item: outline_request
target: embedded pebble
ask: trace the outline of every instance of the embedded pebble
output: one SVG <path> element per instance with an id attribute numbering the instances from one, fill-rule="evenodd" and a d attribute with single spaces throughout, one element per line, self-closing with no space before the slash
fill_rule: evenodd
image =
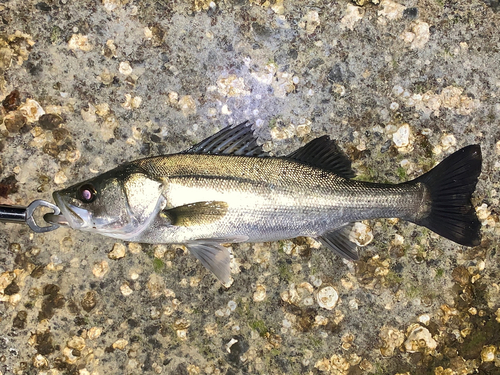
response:
<path id="1" fill-rule="evenodd" d="M 427 22 L 417 21 L 415 25 L 414 25 L 412 29 L 414 36 L 413 40 L 411 42 L 411 49 L 422 49 L 426 45 L 429 40 L 430 36 L 430 26 Z"/>
<path id="2" fill-rule="evenodd" d="M 255 302 L 259 302 L 263 301 L 266 297 L 266 288 L 265 286 L 261 284 L 257 284 L 256 289 L 253 295 L 253 299 Z"/>
<path id="3" fill-rule="evenodd" d="M 47 113 L 49 114 L 44 114 L 40 116 L 39 121 L 40 127 L 45 130 L 54 130 L 58 128 L 58 127 L 63 121 L 62 117 L 56 114 L 52 113 Z"/>
<path id="4" fill-rule="evenodd" d="M 345 12 L 345 16 L 341 19 L 341 25 L 346 28 L 350 30 L 353 30 L 355 25 L 360 21 L 363 17 L 361 9 L 357 6 L 355 6 L 352 4 L 348 4 Z"/>
<path id="5" fill-rule="evenodd" d="M 128 246 L 129 251 L 133 254 L 138 254 L 142 251 L 142 247 L 141 244 L 137 243 L 129 243 Z"/>
<path id="6" fill-rule="evenodd" d="M 133 291 L 127 282 L 125 282 L 120 286 L 120 290 L 122 294 L 122 295 L 127 296 L 131 295 L 133 292 Z"/>
<path id="7" fill-rule="evenodd" d="M 54 181 L 57 185 L 64 184 L 68 179 L 64 172 L 62 171 L 57 171 L 54 177 Z"/>
<path id="8" fill-rule="evenodd" d="M 106 45 L 103 49 L 102 54 L 108 58 L 116 58 L 117 56 L 116 51 L 117 53 L 117 48 L 115 44 L 114 45 L 114 40 L 113 40 L 110 39 L 106 41 Z"/>
<path id="9" fill-rule="evenodd" d="M 420 316 L 419 315 L 418 320 L 419 322 L 425 325 L 428 325 L 430 321 L 430 316 L 428 314 L 424 314 Z"/>
<path id="10" fill-rule="evenodd" d="M 109 272 L 109 265 L 107 261 L 104 260 L 100 262 L 96 264 L 95 264 L 92 271 L 95 277 L 102 278 Z"/>
<path id="11" fill-rule="evenodd" d="M 13 133 L 18 133 L 21 129 L 26 123 L 26 117 L 19 111 L 13 111 L 8 113 L 7 113 L 4 118 L 4 124 L 8 132 Z"/>
<path id="12" fill-rule="evenodd" d="M 328 310 L 332 310 L 336 305 L 339 299 L 337 291 L 331 286 L 325 286 L 320 288 L 316 295 L 316 299 L 319 306 Z"/>
<path id="13" fill-rule="evenodd" d="M 162 244 L 158 244 L 153 247 L 154 253 L 154 257 L 159 259 L 163 258 L 168 250 L 168 248 L 167 246 Z"/>
<path id="14" fill-rule="evenodd" d="M 398 128 L 396 132 L 392 135 L 393 141 L 395 145 L 398 149 L 405 148 L 410 145 L 410 136 L 411 132 L 410 127 L 408 124 L 404 124 Z"/>
<path id="15" fill-rule="evenodd" d="M 444 134 L 441 138 L 441 142 L 442 150 L 445 151 L 452 147 L 454 147 L 456 144 L 456 140 L 454 135 L 450 134 Z"/>
<path id="16" fill-rule="evenodd" d="M 220 77 L 217 81 L 217 89 L 219 93 L 225 96 L 230 97 L 235 97 L 244 95 L 248 95 L 251 93 L 246 88 L 244 80 L 242 77 L 238 77 L 233 74 L 226 77 Z"/>
<path id="17" fill-rule="evenodd" d="M 84 349 L 86 345 L 85 346 L 85 341 L 82 337 L 78 336 L 73 336 L 67 343 L 67 347 L 74 349 L 80 350 L 80 351 Z"/>
<path id="18" fill-rule="evenodd" d="M 350 300 L 349 300 L 348 304 L 350 309 L 353 310 L 358 310 L 359 306 L 359 305 L 356 299 L 352 299 Z"/>
<path id="19" fill-rule="evenodd" d="M 316 28 L 320 26 L 320 20 L 319 15 L 317 11 L 309 11 L 305 16 L 302 21 L 306 23 L 302 27 L 306 26 L 305 27 L 305 29 L 307 34 L 311 34 L 315 32 Z"/>
<path id="20" fill-rule="evenodd" d="M 79 357 L 75 356 L 73 351 L 74 350 L 68 347 L 65 347 L 62 351 L 63 354 L 65 358 L 65 362 L 69 364 L 74 364 L 78 361 Z"/>
<path id="21" fill-rule="evenodd" d="M 19 110 L 24 117 L 25 117 L 27 122 L 30 123 L 37 122 L 41 116 L 45 114 L 45 112 L 41 105 L 39 103 L 32 99 L 27 99 L 25 103 L 20 106 L 18 110 Z"/>
<path id="22" fill-rule="evenodd" d="M 108 253 L 108 258 L 114 260 L 120 259 L 124 257 L 125 257 L 126 251 L 126 247 L 124 244 L 120 243 L 115 243 L 111 252 Z"/>
<path id="23" fill-rule="evenodd" d="M 194 100 L 191 95 L 185 95 L 180 98 L 178 102 L 179 107 L 181 110 L 184 116 L 188 117 L 186 116 L 197 113 L 196 112 L 196 104 Z"/>
<path id="24" fill-rule="evenodd" d="M 232 113 L 232 111 L 230 111 L 227 105 L 228 104 L 224 104 L 221 108 L 221 114 L 226 115 L 231 115 Z"/>
<path id="25" fill-rule="evenodd" d="M 95 123 L 97 120 L 96 112 L 96 108 L 91 104 L 89 102 L 88 106 L 88 110 L 81 109 L 80 113 L 84 121 L 90 123 Z"/>
<path id="26" fill-rule="evenodd" d="M 293 74 L 285 72 L 278 71 L 276 74 L 276 79 L 272 81 L 272 87 L 274 92 L 274 96 L 280 98 L 285 98 L 287 94 L 295 90 L 294 78 Z"/>
<path id="27" fill-rule="evenodd" d="M 173 105 L 177 105 L 177 104 L 179 100 L 179 96 L 177 92 L 172 91 L 168 93 L 168 102 L 166 102 Z"/>
<path id="28" fill-rule="evenodd" d="M 157 298 L 163 295 L 165 288 L 165 282 L 164 278 L 156 274 L 152 274 L 149 279 L 147 283 L 147 288 L 152 298 Z"/>
<path id="29" fill-rule="evenodd" d="M 274 63 L 270 63 L 265 66 L 264 65 L 263 71 L 252 72 L 251 74 L 253 78 L 254 78 L 259 82 L 266 85 L 271 85 L 274 77 L 277 71 L 278 66 Z"/>
<path id="30" fill-rule="evenodd" d="M 476 206 L 476 211 L 478 218 L 481 222 L 483 226 L 495 227 L 497 223 L 498 219 L 496 215 L 492 215 L 491 209 L 489 208 L 488 208 L 487 204 L 484 203 L 477 207 Z"/>
<path id="31" fill-rule="evenodd" d="M 297 285 L 294 283 L 290 283 L 289 289 L 281 293 L 281 297 L 283 301 L 296 305 L 301 306 L 299 305 L 309 306 L 313 304 L 313 297 L 312 299 L 314 289 L 312 285 L 306 282 L 304 282 Z"/>
<path id="32" fill-rule="evenodd" d="M 88 52 L 88 51 L 92 50 L 93 46 L 89 43 L 88 36 L 80 34 L 73 34 L 68 43 L 68 48 L 72 50 L 80 50 Z"/>
<path id="33" fill-rule="evenodd" d="M 402 18 L 403 14 L 404 11 L 406 7 L 395 2 L 388 0 L 382 0 L 380 3 L 380 8 L 382 8 L 378 11 L 378 15 L 383 17 L 389 20 L 396 20 Z"/>
<path id="34" fill-rule="evenodd" d="M 44 368 L 48 367 L 48 363 L 49 365 L 47 358 L 40 354 L 37 354 L 33 359 L 33 366 L 36 368 Z"/>
<path id="35" fill-rule="evenodd" d="M 372 230 L 369 226 L 365 224 L 360 222 L 356 222 L 353 226 L 349 235 L 349 239 L 353 242 L 360 246 L 367 246 L 374 238 Z"/>
<path id="36" fill-rule="evenodd" d="M 93 340 L 99 338 L 102 332 L 102 328 L 98 327 L 93 327 L 88 330 L 87 335 L 88 339 L 89 339 Z"/>
<path id="37" fill-rule="evenodd" d="M 390 357 L 394 355 L 395 349 L 399 347 L 403 344 L 405 338 L 404 333 L 393 327 L 388 326 L 384 326 L 380 331 L 379 336 L 383 342 L 383 346 L 380 349 L 381 354 L 386 357 Z"/>
<path id="38" fill-rule="evenodd" d="M 99 103 L 101 104 L 96 104 L 95 108 L 95 112 L 98 116 L 102 117 L 106 117 L 109 113 L 110 112 L 110 108 L 108 103 Z"/>
<path id="39" fill-rule="evenodd" d="M 280 15 L 284 13 L 285 9 L 283 5 L 284 0 L 278 0 L 274 1 L 270 8 L 275 12 L 275 13 Z"/>
<path id="40" fill-rule="evenodd" d="M 404 244 L 404 237 L 398 234 L 395 234 L 394 237 L 393 241 L 390 243 L 395 246 L 400 246 Z"/>
<path id="41" fill-rule="evenodd" d="M 276 126 L 270 129 L 271 136 L 273 140 L 282 140 L 294 137 L 295 135 L 295 128 L 293 124 L 288 125 L 290 126 L 284 127 L 280 127 Z"/>
<path id="42" fill-rule="evenodd" d="M 123 350 L 128 345 L 128 341 L 124 339 L 117 339 L 112 345 L 113 348 L 116 349 Z"/>
<path id="43" fill-rule="evenodd" d="M 307 135 L 311 132 L 311 126 L 312 122 L 309 120 L 304 120 L 304 123 L 296 126 L 296 135 L 299 137 L 303 137 Z"/>
<path id="44" fill-rule="evenodd" d="M 260 264 L 268 264 L 271 258 L 271 252 L 269 247 L 262 243 L 262 244 L 257 243 L 253 246 L 254 250 L 253 259 L 255 263 Z"/>
<path id="45" fill-rule="evenodd" d="M 125 94 L 125 101 L 126 102 L 122 103 L 122 107 L 126 109 L 135 109 L 139 108 L 142 103 L 142 98 L 138 96 L 134 97 L 133 97 L 129 94 Z"/>
<path id="46" fill-rule="evenodd" d="M 176 331 L 177 336 L 179 340 L 184 341 L 188 340 L 187 339 L 187 335 L 189 326 L 190 326 L 190 322 L 187 320 L 183 318 L 176 320 L 173 326 Z"/>
<path id="47" fill-rule="evenodd" d="M 321 286 L 323 281 L 322 280 L 322 279 L 314 275 L 310 275 L 309 278 L 310 281 L 313 286 L 317 287 L 317 288 Z"/>
<path id="48" fill-rule="evenodd" d="M 422 351 L 428 353 L 432 351 L 437 348 L 437 343 L 432 337 L 428 329 L 417 324 L 412 324 L 407 331 L 407 339 L 404 344 L 407 353 L 412 353 Z"/>
<path id="49" fill-rule="evenodd" d="M 488 346 L 484 346 L 481 351 L 481 358 L 483 362 L 491 362 L 495 361 L 495 358 L 497 350 L 495 346 L 494 345 L 490 345 Z"/>
<path id="50" fill-rule="evenodd" d="M 127 76 L 131 74 L 133 70 L 129 62 L 128 61 L 124 61 L 119 64 L 119 72 L 122 74 Z"/>

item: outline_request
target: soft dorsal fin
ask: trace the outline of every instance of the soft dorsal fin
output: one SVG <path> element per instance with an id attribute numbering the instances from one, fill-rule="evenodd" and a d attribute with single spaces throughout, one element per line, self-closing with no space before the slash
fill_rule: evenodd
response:
<path id="1" fill-rule="evenodd" d="M 308 164 L 331 171 L 340 176 L 346 178 L 353 178 L 355 174 L 351 167 L 351 162 L 347 156 L 339 147 L 334 140 L 331 139 L 326 135 L 315 139 L 288 155 L 287 158 L 302 162 Z"/>
<path id="2" fill-rule="evenodd" d="M 262 150 L 261 146 L 257 145 L 255 136 L 254 136 L 252 128 L 252 123 L 246 121 L 232 128 L 229 126 L 223 129 L 217 133 L 209 137 L 182 153 L 199 154 L 234 155 L 245 156 L 264 157 L 269 155 Z"/>

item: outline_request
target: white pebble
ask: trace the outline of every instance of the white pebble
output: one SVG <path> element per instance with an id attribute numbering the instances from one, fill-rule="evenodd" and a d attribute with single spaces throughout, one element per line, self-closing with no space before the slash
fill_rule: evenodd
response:
<path id="1" fill-rule="evenodd" d="M 127 76 L 131 74 L 133 69 L 128 61 L 124 61 L 119 64 L 119 72 Z"/>
<path id="2" fill-rule="evenodd" d="M 259 302 L 263 301 L 266 297 L 266 288 L 264 285 L 260 284 L 259 283 L 256 287 L 256 290 L 253 295 L 253 299 L 255 302 Z"/>
<path id="3" fill-rule="evenodd" d="M 337 291 L 331 286 L 325 286 L 318 291 L 316 297 L 319 306 L 328 310 L 332 310 L 336 305 L 339 299 Z"/>
<path id="4" fill-rule="evenodd" d="M 407 124 L 403 124 L 405 125 L 400 126 L 397 130 L 393 135 L 393 142 L 395 143 L 396 147 L 401 148 L 407 147 L 410 143 L 410 126 Z"/>
<path id="5" fill-rule="evenodd" d="M 358 222 L 354 224 L 354 225 L 349 235 L 349 239 L 353 242 L 360 246 L 367 246 L 374 238 L 372 230 L 369 226 L 363 223 Z"/>
<path id="6" fill-rule="evenodd" d="M 133 291 L 129 285 L 129 284 L 125 282 L 120 286 L 120 290 L 122 294 L 122 295 L 127 296 L 131 295 L 133 292 Z"/>
<path id="7" fill-rule="evenodd" d="M 126 248 L 124 244 L 120 243 L 115 243 L 111 252 L 109 253 L 108 254 L 108 258 L 114 260 L 120 259 L 124 257 L 126 252 Z"/>
<path id="8" fill-rule="evenodd" d="M 67 177 L 64 173 L 63 171 L 59 171 L 55 174 L 54 178 L 54 182 L 59 185 L 64 183 L 67 181 Z"/>
<path id="9" fill-rule="evenodd" d="M 94 265 L 94 267 L 92 271 L 95 277 L 101 278 L 105 276 L 109 271 L 109 266 L 107 261 L 103 260 L 103 261 L 98 263 Z"/>

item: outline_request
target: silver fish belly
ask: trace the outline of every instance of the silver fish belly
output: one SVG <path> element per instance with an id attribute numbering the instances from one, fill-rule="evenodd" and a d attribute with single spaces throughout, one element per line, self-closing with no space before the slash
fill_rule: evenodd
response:
<path id="1" fill-rule="evenodd" d="M 54 193 L 54 198 L 61 210 L 68 226 L 130 241 L 149 243 L 184 243 L 195 256 L 222 281 L 226 283 L 230 281 L 229 254 L 223 243 L 272 241 L 303 236 L 314 237 L 343 257 L 354 260 L 358 258 L 356 246 L 348 238 L 354 222 L 367 219 L 397 217 L 424 226 L 445 237 L 462 245 L 474 246 L 480 243 L 480 225 L 470 201 L 481 170 L 481 154 L 479 145 L 468 146 L 451 155 L 432 170 L 412 181 L 394 185 L 354 181 L 349 159 L 328 136 L 317 138 L 286 157 L 269 157 L 257 144 L 250 126 L 244 123 L 232 128 L 226 128 L 182 153 L 135 160 L 95 178 Z"/>

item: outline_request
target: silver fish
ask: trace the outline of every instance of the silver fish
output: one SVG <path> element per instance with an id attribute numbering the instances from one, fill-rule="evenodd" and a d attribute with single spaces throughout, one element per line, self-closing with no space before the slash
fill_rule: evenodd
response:
<path id="1" fill-rule="evenodd" d="M 480 174 L 482 161 L 480 145 L 472 145 L 465 147 L 448 157 L 432 170 L 411 181 L 393 185 L 356 181 L 349 160 L 336 143 L 326 136 L 315 139 L 286 157 L 271 157 L 258 146 L 250 124 L 246 122 L 233 128 L 228 127 L 183 152 L 133 161 L 86 181 L 54 193 L 53 196 L 63 215 L 48 217 L 49 221 L 57 222 L 79 230 L 93 232 L 128 241 L 147 243 L 181 243 L 225 284 L 230 280 L 230 254 L 222 243 L 262 242 L 310 236 L 347 259 L 358 260 L 356 245 L 348 239 L 354 221 L 378 218 L 400 218 L 425 227 L 461 245 L 475 246 L 480 243 L 480 224 L 470 200 Z"/>

